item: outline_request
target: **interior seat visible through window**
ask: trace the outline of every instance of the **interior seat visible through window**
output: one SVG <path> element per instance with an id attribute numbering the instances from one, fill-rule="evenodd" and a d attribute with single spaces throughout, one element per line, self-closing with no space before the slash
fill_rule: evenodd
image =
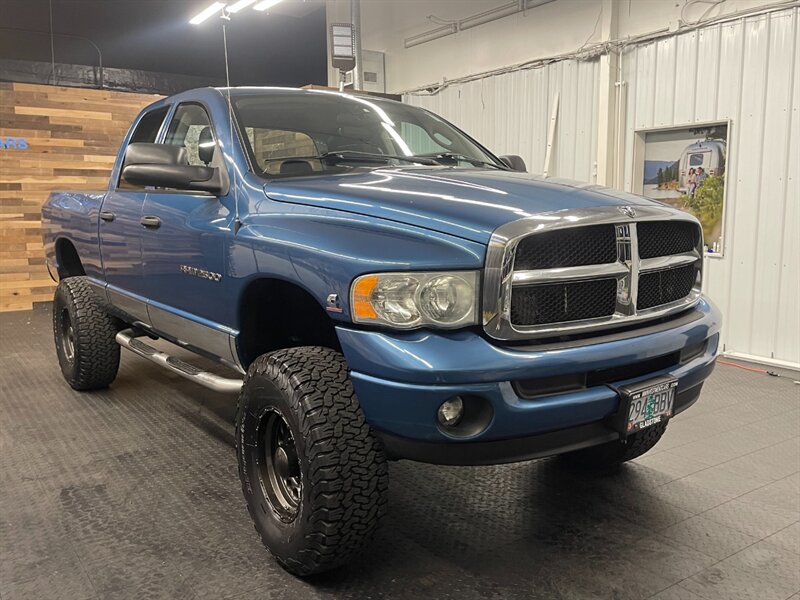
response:
<path id="1" fill-rule="evenodd" d="M 166 138 L 165 143 L 171 145 L 182 146 L 186 148 L 188 157 L 188 164 L 198 166 L 206 166 L 213 161 L 216 146 L 209 116 L 203 107 L 197 104 L 180 104 L 176 110 L 169 128 Z"/>
<path id="2" fill-rule="evenodd" d="M 319 160 L 297 160 L 297 157 L 305 157 L 318 155 L 319 151 L 311 137 L 304 133 L 274 129 L 247 127 L 245 130 L 249 140 L 259 168 L 266 173 L 275 175 L 280 174 L 303 174 L 322 170 L 322 166 Z"/>

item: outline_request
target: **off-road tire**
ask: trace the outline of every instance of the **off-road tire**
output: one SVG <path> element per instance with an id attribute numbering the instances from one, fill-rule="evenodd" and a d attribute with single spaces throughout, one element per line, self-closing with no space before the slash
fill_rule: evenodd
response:
<path id="1" fill-rule="evenodd" d="M 591 469 L 611 469 L 640 456 L 652 449 L 661 438 L 666 430 L 667 422 L 661 422 L 627 437 L 626 442 L 616 441 L 563 454 L 561 458 L 573 466 Z"/>
<path id="2" fill-rule="evenodd" d="M 120 359 L 120 348 L 114 338 L 119 329 L 119 322 L 105 310 L 100 300 L 90 286 L 86 278 L 81 276 L 64 279 L 59 283 L 55 292 L 53 304 L 53 323 L 54 339 L 59 363 L 64 378 L 73 389 L 83 391 L 107 388 L 114 380 L 118 371 Z M 68 339 L 67 331 L 71 331 L 71 340 Z"/>
<path id="3" fill-rule="evenodd" d="M 336 568 L 351 559 L 372 537 L 385 510 L 388 482 L 386 457 L 380 444 L 371 431 L 358 404 L 344 357 L 339 353 L 326 347 L 297 347 L 262 355 L 251 364 L 244 381 L 238 404 L 235 435 L 240 478 L 248 510 L 263 543 L 284 569 L 297 576 L 308 576 Z M 291 432 L 301 475 L 300 499 L 296 514 L 291 520 L 283 519 L 267 497 L 264 470 L 270 459 L 264 458 L 265 443 L 259 441 L 268 414 L 280 413 Z"/>

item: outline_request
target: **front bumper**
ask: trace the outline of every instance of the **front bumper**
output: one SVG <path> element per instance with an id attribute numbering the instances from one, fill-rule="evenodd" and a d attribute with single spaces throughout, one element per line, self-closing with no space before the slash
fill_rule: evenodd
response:
<path id="1" fill-rule="evenodd" d="M 456 465 L 487 465 L 507 463 L 546 457 L 617 440 L 621 437 L 602 420 L 591 423 L 528 436 L 501 440 L 464 442 L 458 443 L 426 442 L 392 435 L 380 431 L 376 432 L 383 444 L 388 455 L 395 459 L 408 459 L 437 464 Z M 693 404 L 699 397 L 702 387 L 702 383 L 676 394 L 675 411 L 680 412 Z"/>
<path id="2" fill-rule="evenodd" d="M 676 413 L 695 402 L 703 381 L 712 373 L 717 353 L 721 320 L 718 308 L 703 298 L 696 308 L 669 322 L 628 332 L 555 345 L 522 348 L 495 345 L 472 331 L 387 333 L 338 327 L 337 332 L 366 421 L 384 441 L 391 456 L 451 464 L 497 463 L 549 455 L 617 439 L 618 435 L 603 422 L 617 411 L 620 399 L 614 388 L 668 374 L 679 379 Z M 513 382 L 613 369 L 637 364 L 702 344 L 702 351 L 689 360 L 627 379 L 591 386 L 579 390 L 527 399 L 518 394 Z M 483 397 L 491 403 L 493 415 L 487 427 L 475 435 L 457 439 L 440 430 L 435 415 L 441 403 L 455 395 Z"/>

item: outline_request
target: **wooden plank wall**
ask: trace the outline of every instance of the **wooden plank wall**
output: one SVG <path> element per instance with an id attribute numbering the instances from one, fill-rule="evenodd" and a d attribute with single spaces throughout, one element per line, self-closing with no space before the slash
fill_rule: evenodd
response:
<path id="1" fill-rule="evenodd" d="M 45 267 L 40 229 L 40 207 L 52 190 L 104 190 L 121 141 L 134 117 L 146 105 L 156 100 L 160 96 L 101 90 L 14 83 L 0 83 L 0 312 L 31 309 L 34 302 L 51 301 L 54 287 Z M 26 144 L 10 143 L 7 138 L 26 139 L 27 149 L 20 149 Z"/>

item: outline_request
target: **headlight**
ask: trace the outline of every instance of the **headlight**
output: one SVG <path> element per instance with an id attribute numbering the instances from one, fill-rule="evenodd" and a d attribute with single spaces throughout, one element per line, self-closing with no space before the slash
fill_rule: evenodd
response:
<path id="1" fill-rule="evenodd" d="M 478 285 L 478 272 L 474 271 L 461 272 L 403 273 L 384 273 L 359 276 L 353 283 L 351 294 L 351 308 L 355 322 L 385 324 L 396 328 L 407 329 L 429 325 L 445 328 L 452 328 L 470 325 L 477 323 Z"/>

